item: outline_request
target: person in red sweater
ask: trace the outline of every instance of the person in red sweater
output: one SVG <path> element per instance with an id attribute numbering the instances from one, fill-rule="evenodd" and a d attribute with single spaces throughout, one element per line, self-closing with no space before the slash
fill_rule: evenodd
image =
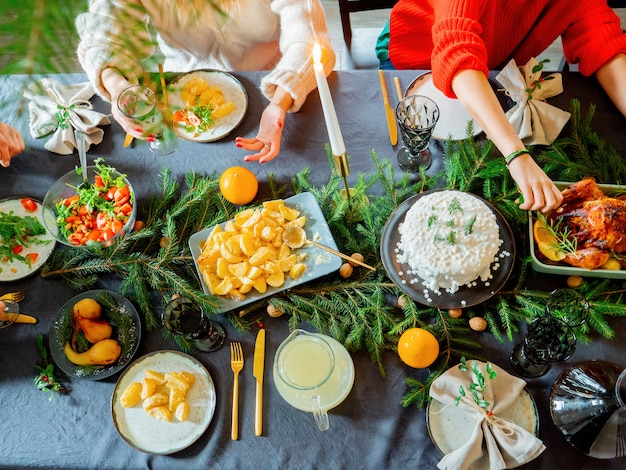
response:
<path id="1" fill-rule="evenodd" d="M 520 209 L 547 212 L 559 206 L 562 200 L 561 193 L 529 154 L 504 113 L 488 80 L 489 70 L 501 70 L 512 58 L 521 66 L 540 53 L 561 36 L 566 60 L 572 64 L 578 64 L 580 74 L 595 76 L 620 111 L 626 116 L 626 36 L 622 30 L 619 18 L 607 4 L 607 0 L 586 0 L 581 2 L 570 0 L 400 0 L 391 11 L 390 22 L 389 57 L 395 69 L 432 70 L 433 84 L 447 96 L 459 99 L 467 110 L 507 159 L 509 171 L 524 198 Z"/>

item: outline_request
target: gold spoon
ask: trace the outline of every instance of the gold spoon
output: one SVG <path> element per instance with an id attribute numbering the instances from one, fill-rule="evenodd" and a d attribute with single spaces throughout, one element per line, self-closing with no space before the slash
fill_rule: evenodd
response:
<path id="1" fill-rule="evenodd" d="M 285 242 L 290 248 L 295 249 L 299 248 L 306 244 L 309 244 L 340 257 L 348 261 L 369 269 L 375 272 L 376 268 L 355 259 L 328 247 L 307 239 L 305 231 L 300 227 L 293 225 L 291 225 L 286 227 L 282 235 L 283 242 Z"/>

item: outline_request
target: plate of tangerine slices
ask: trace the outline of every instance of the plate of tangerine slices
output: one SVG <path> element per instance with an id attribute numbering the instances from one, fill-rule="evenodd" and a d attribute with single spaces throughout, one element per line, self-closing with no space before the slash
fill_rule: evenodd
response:
<path id="1" fill-rule="evenodd" d="M 114 425 L 119 435 L 132 447 L 146 453 L 158 455 L 172 454 L 188 447 L 201 437 L 207 429 L 213 417 L 216 404 L 215 386 L 208 371 L 196 358 L 178 351 L 155 351 L 138 359 L 129 366 L 118 379 L 111 399 L 111 408 Z"/>
<path id="2" fill-rule="evenodd" d="M 304 192 L 284 200 L 280 199 L 264 202 L 258 207 L 244 209 L 228 221 L 193 234 L 189 239 L 190 248 L 202 287 L 205 293 L 218 296 L 222 302 L 219 312 L 229 311 L 310 281 L 338 270 L 342 263 L 340 258 L 314 246 L 306 246 L 295 249 L 289 247 L 283 235 L 290 226 L 296 226 L 306 231 L 306 237 L 337 251 L 337 246 L 319 205 L 312 193 Z"/>

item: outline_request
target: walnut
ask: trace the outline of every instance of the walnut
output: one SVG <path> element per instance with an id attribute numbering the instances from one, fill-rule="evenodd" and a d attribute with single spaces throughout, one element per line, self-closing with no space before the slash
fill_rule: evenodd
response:
<path id="1" fill-rule="evenodd" d="M 462 315 L 462 309 L 460 308 L 452 308 L 448 310 L 449 317 L 455 319 L 460 318 Z"/>
<path id="2" fill-rule="evenodd" d="M 270 304 L 268 304 L 267 308 L 267 312 L 270 317 L 276 318 L 281 316 L 285 313 L 272 305 Z"/>
<path id="3" fill-rule="evenodd" d="M 567 279 L 567 284 L 570 288 L 575 289 L 579 287 L 582 283 L 584 279 L 580 276 L 569 276 Z"/>
<path id="4" fill-rule="evenodd" d="M 344 278 L 347 278 L 351 276 L 353 272 L 353 267 L 348 263 L 343 263 L 339 270 L 339 274 Z"/>
<path id="5" fill-rule="evenodd" d="M 408 301 L 405 295 L 400 295 L 397 299 L 397 307 L 402 309 L 406 307 Z"/>
<path id="6" fill-rule="evenodd" d="M 350 257 L 362 263 L 364 262 L 364 256 L 361 254 L 359 253 L 355 253 L 350 256 Z M 359 266 L 358 265 L 358 263 L 353 263 L 355 262 L 348 261 L 349 264 L 353 267 Z"/>
<path id="7" fill-rule="evenodd" d="M 487 323 L 485 319 L 481 317 L 474 317 L 469 320 L 470 329 L 471 328 L 476 331 L 484 331 L 487 327 Z"/>

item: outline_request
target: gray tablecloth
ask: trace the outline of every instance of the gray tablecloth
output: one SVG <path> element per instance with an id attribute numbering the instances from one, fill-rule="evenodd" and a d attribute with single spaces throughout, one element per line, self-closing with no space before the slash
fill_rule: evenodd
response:
<path id="1" fill-rule="evenodd" d="M 40 361 L 35 339 L 38 333 L 48 334 L 55 311 L 76 293 L 58 281 L 34 276 L 0 286 L 0 293 L 21 289 L 28 291 L 21 310 L 39 317 L 38 325 L 15 325 L 0 332 L 0 468 L 109 468 L 113 469 L 294 468 L 434 468 L 441 457 L 428 436 L 424 410 L 401 407 L 400 400 L 407 391 L 405 377 L 419 377 L 425 373 L 404 367 L 395 354 L 389 352 L 383 360 L 387 375 L 383 378 L 365 353 L 352 354 L 356 370 L 355 386 L 345 402 L 330 412 L 330 431 L 318 432 L 311 415 L 292 408 L 275 391 L 271 371 L 272 360 L 278 346 L 288 335 L 287 318 L 264 318 L 268 341 L 265 380 L 264 434 L 260 437 L 254 436 L 254 407 L 255 381 L 252 375 L 252 358 L 255 334 L 241 335 L 224 322 L 230 340 L 242 341 L 247 364 L 240 378 L 240 441 L 230 440 L 232 378 L 229 349 L 225 347 L 214 353 L 193 353 L 209 370 L 216 387 L 217 409 L 207 431 L 190 448 L 168 456 L 152 456 L 133 449 L 118 436 L 111 418 L 110 401 L 117 377 L 96 381 L 63 378 L 71 392 L 48 401 L 48 396 L 34 389 L 34 364 Z M 265 101 L 257 89 L 261 73 L 236 74 L 249 94 L 249 111 L 238 129 L 218 142 L 205 144 L 182 141 L 175 155 L 155 158 L 143 143 L 136 142 L 132 148 L 123 149 L 124 133 L 116 123 L 105 127 L 105 141 L 90 151 L 89 160 L 99 156 L 129 175 L 136 188 L 140 205 L 158 189 L 158 170 L 167 165 L 178 178 L 191 168 L 211 175 L 243 161 L 244 152 L 233 144 L 235 135 L 254 136 Z M 394 159 L 398 149 L 389 144 L 376 71 L 334 72 L 329 80 L 350 161 L 352 182 L 358 173 L 372 170 L 371 151 L 375 150 L 380 158 Z M 79 163 L 76 155 L 61 156 L 42 149 L 46 139 L 31 140 L 26 132 L 27 117 L 18 115 L 16 99 L 24 83 L 17 77 L 0 77 L 0 97 L 3 103 L 2 119 L 22 130 L 29 149 L 14 160 L 10 168 L 0 170 L 0 198 L 22 195 L 42 199 L 50 184 Z M 310 167 L 313 184 L 325 184 L 331 172 L 324 147 L 328 140 L 318 96 L 314 91 L 300 112 L 287 118 L 280 157 L 264 165 L 246 164 L 263 182 L 271 172 L 280 183 L 288 184 L 292 176 L 304 167 Z M 601 461 L 588 458 L 567 444 L 552 423 L 548 410 L 549 390 L 556 376 L 567 364 L 559 364 L 542 378 L 529 380 L 529 389 L 536 400 L 540 416 L 540 435 L 548 449 L 526 468 L 624 468 L 626 460 Z M 564 77 L 565 93 L 550 102 L 566 110 L 572 97 L 597 105 L 596 129 L 625 155 L 626 142 L 622 137 L 626 122 L 602 93 L 595 81 L 570 73 Z M 610 320 L 618 335 L 612 342 L 597 339 L 589 346 L 580 345 L 569 363 L 592 358 L 602 358 L 622 364 L 626 332 L 626 320 Z M 486 334 L 479 335 L 486 358 L 510 371 L 508 356 L 512 343 L 501 344 Z M 159 332 L 149 332 L 143 339 L 137 356 L 159 349 L 176 349 L 175 344 L 164 340 Z M 418 72 L 395 72 L 406 87 Z M 83 81 L 84 75 L 63 75 L 56 78 L 67 83 Z M 563 279 L 536 275 L 542 282 L 563 283 Z M 106 112 L 105 104 L 94 98 L 96 108 Z M 432 169 L 441 168 L 438 159 Z"/>

